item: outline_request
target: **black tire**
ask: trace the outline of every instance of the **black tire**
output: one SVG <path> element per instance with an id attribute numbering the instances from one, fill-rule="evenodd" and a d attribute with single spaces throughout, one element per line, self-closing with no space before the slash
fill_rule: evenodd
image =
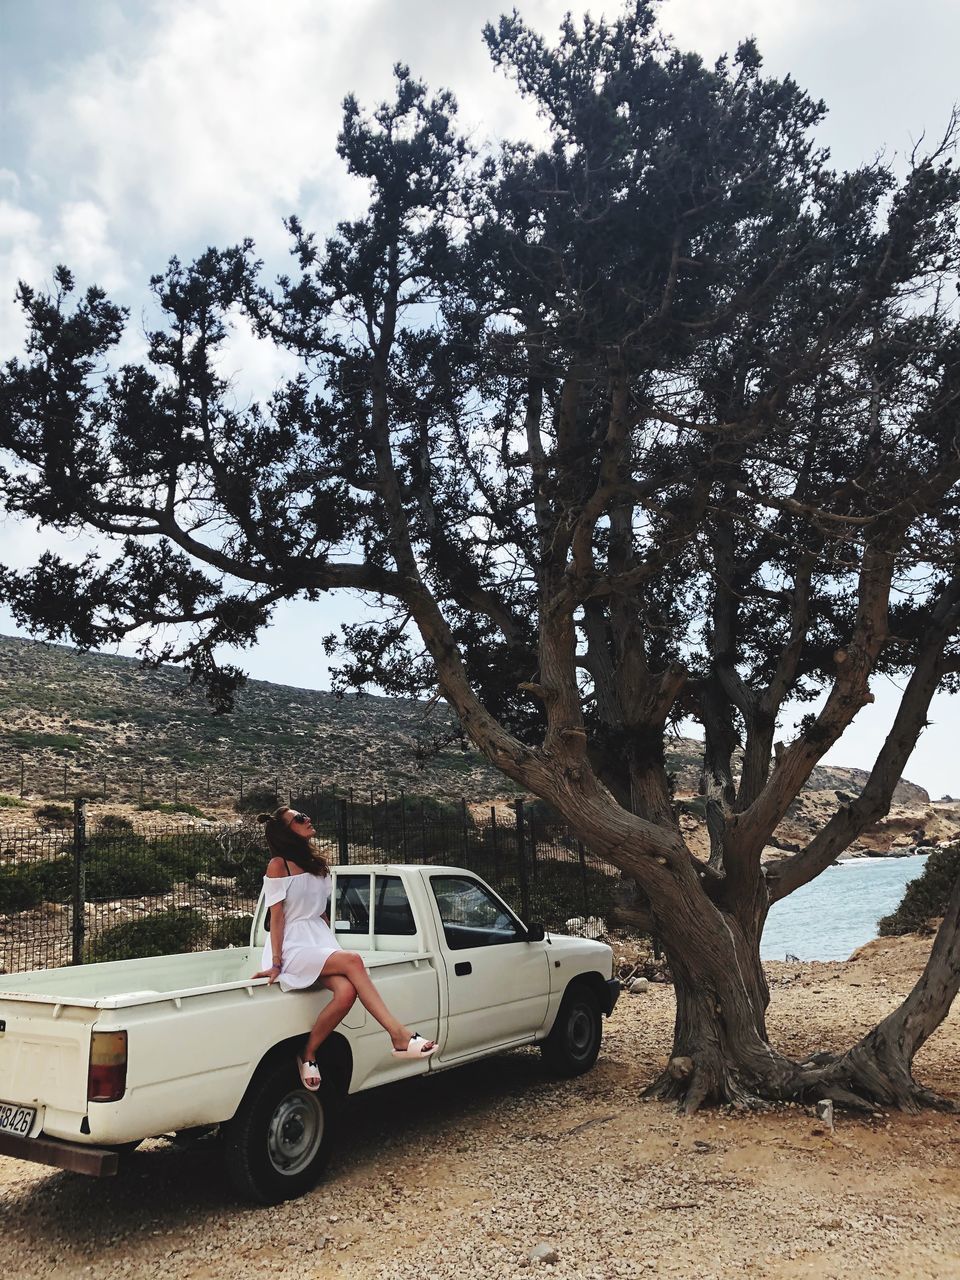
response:
<path id="1" fill-rule="evenodd" d="M 323 1171 L 334 1145 L 334 1118 L 343 1099 L 333 1072 L 326 1072 L 318 1092 L 304 1089 L 293 1058 L 265 1066 L 253 1079 L 235 1116 L 224 1129 L 224 1148 L 227 1176 L 234 1190 L 245 1200 L 269 1206 L 300 1196 L 315 1185 Z"/>
<path id="2" fill-rule="evenodd" d="M 567 1078 L 579 1076 L 592 1068 L 599 1053 L 602 1037 L 602 1011 L 597 997 L 586 984 L 574 982 L 565 992 L 553 1027 L 540 1047 L 545 1064 L 552 1073 Z"/>

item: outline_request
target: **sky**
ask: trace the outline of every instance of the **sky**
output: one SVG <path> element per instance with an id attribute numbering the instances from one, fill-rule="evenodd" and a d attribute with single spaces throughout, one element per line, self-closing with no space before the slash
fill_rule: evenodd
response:
<path id="1" fill-rule="evenodd" d="M 390 96 L 392 65 L 403 61 L 432 87 L 452 88 L 475 143 L 539 133 L 539 121 L 489 59 L 480 32 L 513 4 L 476 0 L 271 0 L 0 0 L 0 360 L 18 352 L 24 331 L 13 298 L 16 279 L 48 284 L 55 263 L 68 263 L 82 287 L 95 282 L 133 310 L 120 358 L 138 358 L 147 317 L 147 281 L 174 253 L 186 260 L 209 245 L 225 246 L 251 235 L 272 273 L 287 267 L 283 217 L 293 212 L 320 235 L 359 210 L 363 192 L 344 173 L 334 150 L 343 96 L 352 91 L 366 107 Z M 920 138 L 940 138 L 960 89 L 955 54 L 960 47 L 960 5 L 939 0 L 701 0 L 664 0 L 661 23 L 684 45 L 711 59 L 753 34 L 771 74 L 789 74 L 830 109 L 819 135 L 839 167 L 851 168 L 882 154 L 898 165 Z M 363 617 L 362 601 L 336 595 L 319 604 L 287 604 L 241 664 L 255 677 L 318 689 L 330 684 L 321 638 L 344 621 Z M 960 701 L 942 694 L 905 774 L 937 795 L 960 794 L 960 769 L 954 748 Z M 885 678 L 873 686 L 875 697 L 826 760 L 869 768 L 894 714 L 899 691 Z M 259 395 L 276 385 L 287 369 L 284 357 L 241 331 L 228 349 L 228 371 Z M 0 518 L 0 563 L 25 566 L 45 547 L 78 557 L 91 545 Z M 525 20 L 551 38 L 569 5 L 569 0 L 515 0 Z M 619 3 L 589 4 L 592 15 L 617 16 Z M 0 633 L 18 634 L 13 618 L 0 609 Z"/>

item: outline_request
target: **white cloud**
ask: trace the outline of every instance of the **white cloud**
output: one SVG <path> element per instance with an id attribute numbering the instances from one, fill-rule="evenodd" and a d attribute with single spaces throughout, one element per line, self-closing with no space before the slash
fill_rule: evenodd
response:
<path id="1" fill-rule="evenodd" d="M 62 6 L 83 31 L 77 55 L 66 38 L 60 60 L 46 56 L 44 21 L 36 18 L 36 66 L 17 66 L 5 106 L 16 131 L 17 164 L 0 172 L 0 352 L 5 359 L 22 342 L 22 324 L 11 300 L 17 277 L 43 285 L 60 259 L 77 271 L 81 287 L 98 281 L 133 309 L 121 360 L 142 354 L 146 281 L 174 252 L 186 260 L 209 244 L 224 246 L 251 234 L 272 270 L 288 265 L 281 216 L 295 211 L 322 233 L 361 207 L 362 190 L 346 176 L 334 151 L 343 95 L 353 90 L 367 108 L 391 95 L 391 66 L 403 60 L 433 88 L 451 87 L 460 102 L 462 119 L 478 143 L 506 136 L 535 136 L 541 127 L 506 75 L 492 68 L 481 34 L 484 23 L 513 8 L 513 0 L 356 0 L 349 5 L 312 0 L 147 0 L 135 5 L 102 0 L 95 6 Z M 844 166 L 860 163 L 885 146 L 902 151 L 926 128 L 932 134 L 942 127 L 956 92 L 955 50 L 960 44 L 960 9 L 937 0 L 843 0 L 664 0 L 661 20 L 684 48 L 696 48 L 711 60 L 749 34 L 757 34 L 769 74 L 789 73 L 832 108 L 821 134 Z M 249 661 L 264 678 L 288 664 L 306 684 L 323 679 L 316 634 L 335 626 L 334 611 L 356 615 L 356 603 L 332 596 L 319 623 L 315 607 L 291 606 Z M 291 366 L 241 324 L 224 349 L 220 367 L 235 379 L 238 402 L 269 393 Z M 621 13 L 620 1 L 517 0 L 526 21 L 552 41 L 565 10 Z M 0 560 L 23 564 L 41 544 L 60 539 L 9 523 L 0 526 Z M 41 9 L 22 6 L 21 26 Z"/>
<path id="2" fill-rule="evenodd" d="M 110 293 L 126 288 L 128 280 L 113 242 L 108 214 L 102 204 L 91 200 L 79 200 L 66 203 L 60 207 L 58 232 L 50 246 L 58 260 L 68 264 L 81 279 L 95 280 Z"/>

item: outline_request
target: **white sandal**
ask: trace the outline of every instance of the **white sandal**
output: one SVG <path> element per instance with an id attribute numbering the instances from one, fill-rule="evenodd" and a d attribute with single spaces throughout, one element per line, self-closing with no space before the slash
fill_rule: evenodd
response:
<path id="1" fill-rule="evenodd" d="M 427 1040 L 418 1033 L 414 1033 L 409 1042 L 406 1049 L 400 1050 L 393 1048 L 393 1056 L 408 1059 L 421 1059 L 430 1057 L 437 1052 L 438 1047 L 435 1043 L 429 1046 Z"/>
<path id="2" fill-rule="evenodd" d="M 305 1060 L 298 1056 L 297 1061 L 300 1078 L 304 1088 L 313 1091 L 318 1091 L 322 1079 L 316 1061 L 312 1059 Z"/>

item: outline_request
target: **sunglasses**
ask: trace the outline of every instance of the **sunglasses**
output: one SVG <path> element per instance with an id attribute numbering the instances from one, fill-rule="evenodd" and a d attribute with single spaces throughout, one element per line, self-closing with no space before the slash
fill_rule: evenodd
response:
<path id="1" fill-rule="evenodd" d="M 290 823 L 289 825 L 311 825 L 312 821 L 308 816 L 298 812 L 293 812 L 291 816 Z"/>

